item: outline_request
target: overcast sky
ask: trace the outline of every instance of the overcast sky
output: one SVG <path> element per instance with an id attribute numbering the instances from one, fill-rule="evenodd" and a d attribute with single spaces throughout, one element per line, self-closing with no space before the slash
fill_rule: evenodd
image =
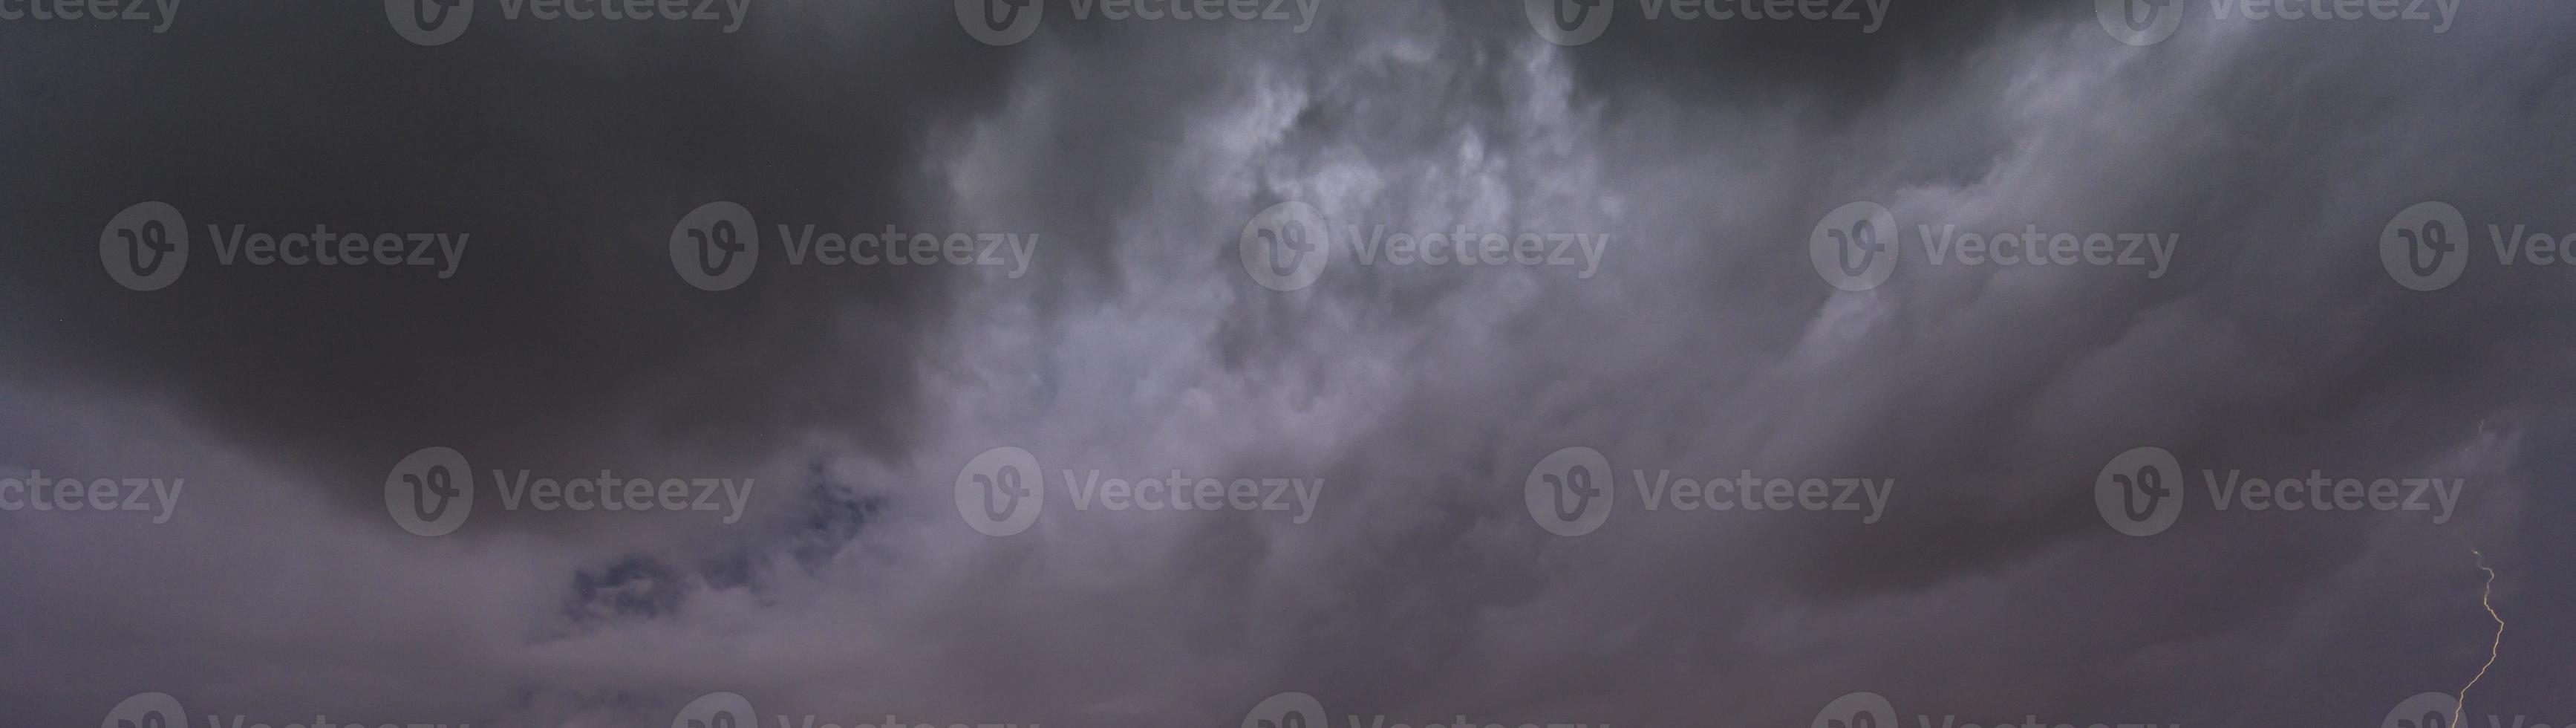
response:
<path id="1" fill-rule="evenodd" d="M 0 726 L 189 725 L 427 724 L 558 727 L 874 724 L 1363 728 L 1382 725 L 1796 726 L 2066 724 L 2393 726 L 2433 703 L 2465 725 L 2576 723 L 2574 490 L 2576 419 L 2576 6 L 2549 0 L 1828 2 L 1262 0 L 1207 18 L 1201 1 L 753 0 L 659 5 L 458 0 L 270 4 L 153 0 L 111 12 L 0 2 Z"/>

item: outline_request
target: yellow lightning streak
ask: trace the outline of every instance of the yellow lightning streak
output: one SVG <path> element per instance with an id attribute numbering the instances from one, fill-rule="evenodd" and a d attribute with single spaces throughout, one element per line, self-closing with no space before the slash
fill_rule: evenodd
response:
<path id="1" fill-rule="evenodd" d="M 2461 690 L 2457 699 L 2452 725 L 2460 725 L 2464 717 L 2465 702 L 2469 690 L 2482 678 L 2497 659 L 2505 624 L 2491 604 L 2492 585 L 2497 572 L 2483 564 L 2483 554 L 2477 549 L 2471 548 L 2478 567 L 2488 575 L 2481 596 L 2481 604 L 2498 626 L 2491 647 L 2489 659 Z"/>

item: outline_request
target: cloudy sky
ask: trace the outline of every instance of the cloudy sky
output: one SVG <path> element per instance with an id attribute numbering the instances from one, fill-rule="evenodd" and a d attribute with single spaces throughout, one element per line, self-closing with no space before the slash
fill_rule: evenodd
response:
<path id="1" fill-rule="evenodd" d="M 146 2 L 113 8 L 0 1 L 0 726 L 414 724 L 558 727 L 714 725 L 1481 726 L 2399 725 L 2575 723 L 2575 550 L 2576 392 L 2576 6 L 2547 0 L 1853 2 L 980 0 Z"/>

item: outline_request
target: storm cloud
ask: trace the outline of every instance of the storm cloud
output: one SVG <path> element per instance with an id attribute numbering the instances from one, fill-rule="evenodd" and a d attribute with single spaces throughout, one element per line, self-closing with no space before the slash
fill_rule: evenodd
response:
<path id="1" fill-rule="evenodd" d="M 1876 693 L 1904 724 L 2372 724 L 2418 693 L 2470 691 L 2466 721 L 2570 722 L 2565 533 L 2572 269 L 2548 251 L 2574 245 L 2575 10 L 2552 2 L 2465 3 L 2423 19 L 2248 19 L 2244 3 L 2176 3 L 2170 35 L 2132 45 L 2092 3 L 1832 3 L 1817 16 L 1682 19 L 1678 3 L 1610 1 L 1597 38 L 1554 36 L 1519 3 L 1266 3 L 1212 18 L 1112 16 L 1112 6 L 1038 0 L 1024 40 L 941 3 L 762 3 L 732 18 L 542 19 L 515 3 L 481 3 L 461 37 L 427 46 L 402 35 L 399 2 L 322 8 L 183 4 L 171 22 L 0 20 L 0 221 L 0 476 L 184 482 L 168 513 L 12 508 L 0 526 L 0 725 L 88 725 L 144 692 L 174 697 L 190 722 L 658 726 L 733 692 L 767 724 L 1248 725 L 1282 693 L 1303 693 L 1335 724 L 1813 725 L 1850 693 Z M 246 231 L 470 234 L 449 267 L 259 263 L 218 252 L 234 225 Z M 861 248 L 859 232 L 1031 241 L 1024 271 L 928 254 L 923 265 L 825 264 L 796 234 L 808 226 Z M 723 200 L 756 217 L 758 265 L 738 287 L 705 291 L 672 253 L 694 210 Z M 437 446 L 464 456 L 472 513 L 452 534 L 416 536 L 387 507 L 410 455 Z M 137 291 L 115 276 L 116 216 L 147 201 L 184 214 L 191 257 L 167 287 Z M 2147 536 L 2124 534 L 2095 486 L 2142 446 L 2177 460 L 2179 515 Z M 2457 280 L 2419 291 L 2381 249 L 2420 202 L 2456 208 Z M 1882 280 L 1854 283 L 1833 267 L 1839 210 L 1884 210 Z M 2346 480 L 2440 481 L 2393 510 L 2314 507 Z M 1003 474 L 980 466 L 1026 455 L 1042 509 L 1003 526 Z M 1606 501 L 1567 511 L 1561 458 L 1592 454 Z M 542 507 L 534 479 L 588 484 L 592 509 Z M 1806 506 L 1805 480 L 1857 482 L 1850 510 Z"/>

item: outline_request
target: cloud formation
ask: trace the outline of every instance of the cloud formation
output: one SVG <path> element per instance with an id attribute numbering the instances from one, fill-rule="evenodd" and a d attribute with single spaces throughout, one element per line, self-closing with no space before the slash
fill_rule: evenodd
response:
<path id="1" fill-rule="evenodd" d="M 0 119 L 25 143 L 0 146 L 0 215 L 17 235 L 0 273 L 0 463 L 18 476 L 186 479 L 174 519 L 24 510 L 0 514 L 0 694 L 27 724 L 86 724 L 137 692 L 175 695 L 192 717 L 533 726 L 661 725 L 706 693 L 733 691 L 762 713 L 835 723 L 1234 724 L 1276 693 L 1307 692 L 1338 722 L 1800 725 L 1849 692 L 1881 693 L 1906 723 L 2370 724 L 2412 694 L 2454 690 L 2485 660 L 2490 632 L 2468 548 L 2486 552 L 2510 634 L 2470 708 L 2565 721 L 2550 646 L 2576 635 L 2546 607 L 2571 593 L 2553 517 L 2576 507 L 2560 488 L 2568 270 L 2496 261 L 2487 226 L 2568 233 L 2571 10 L 2539 1 L 2470 6 L 2442 33 L 2412 22 L 2221 20 L 2195 7 L 2164 43 L 2123 45 L 2080 3 L 1897 3 L 1875 32 L 1845 22 L 1647 19 L 1629 2 L 1596 42 L 1553 45 L 1513 6 L 1323 3 L 1312 23 L 1082 19 L 1057 3 L 1024 43 L 980 44 L 943 4 L 756 4 L 741 29 L 478 19 L 470 34 L 436 48 L 402 41 L 373 8 L 188 8 L 170 30 L 0 23 Z M 168 201 L 194 224 L 472 232 L 455 276 L 389 268 L 202 265 L 159 292 L 121 288 L 95 262 L 101 224 L 140 201 Z M 702 292 L 674 273 L 667 242 L 683 215 L 712 200 L 740 202 L 767 226 L 1035 233 L 1028 276 L 974 267 L 762 265 L 742 288 Z M 755 479 L 747 515 L 499 510 L 500 485 L 478 473 L 475 517 L 453 536 L 418 538 L 385 515 L 387 468 L 423 446 L 454 446 L 480 469 Z M 2466 483 L 2449 513 L 2217 511 L 2204 484 L 2253 478 L 2445 478 Z M 1892 480 L 1883 513 L 1647 510 L 1641 488 L 1664 472 L 1684 477 Z M 1318 481 L 1314 513 L 1076 508 L 1068 482 L 1175 478 Z M 1972 264 L 1932 247 L 1944 233 L 2153 234 L 2177 241 L 2161 266 Z M 2394 283 L 2375 252 L 2392 215 L 2430 199 L 2464 212 L 2470 268 L 2458 284 L 2425 294 Z M 2147 444 L 2176 454 L 2185 504 L 2170 531 L 2136 539 L 2104 524 L 2093 487 L 2106 462 Z M 961 518 L 960 467 L 997 446 L 1031 452 L 1046 505 L 1027 532 L 992 538 Z M 1595 532 L 1552 536 L 1526 507 L 1533 466 L 1568 446 L 1595 448 L 1609 465 L 1612 511 Z M 1884 285 L 1845 292 L 1819 276 L 1808 241 L 1829 211 L 1862 200 L 1885 206 L 1898 259 Z M 1271 290 L 1245 269 L 1246 222 L 1288 201 L 1324 219 L 1322 273 L 1300 290 Z M 1575 241 L 1562 265 L 1402 262 L 1387 240 L 1484 236 Z"/>

